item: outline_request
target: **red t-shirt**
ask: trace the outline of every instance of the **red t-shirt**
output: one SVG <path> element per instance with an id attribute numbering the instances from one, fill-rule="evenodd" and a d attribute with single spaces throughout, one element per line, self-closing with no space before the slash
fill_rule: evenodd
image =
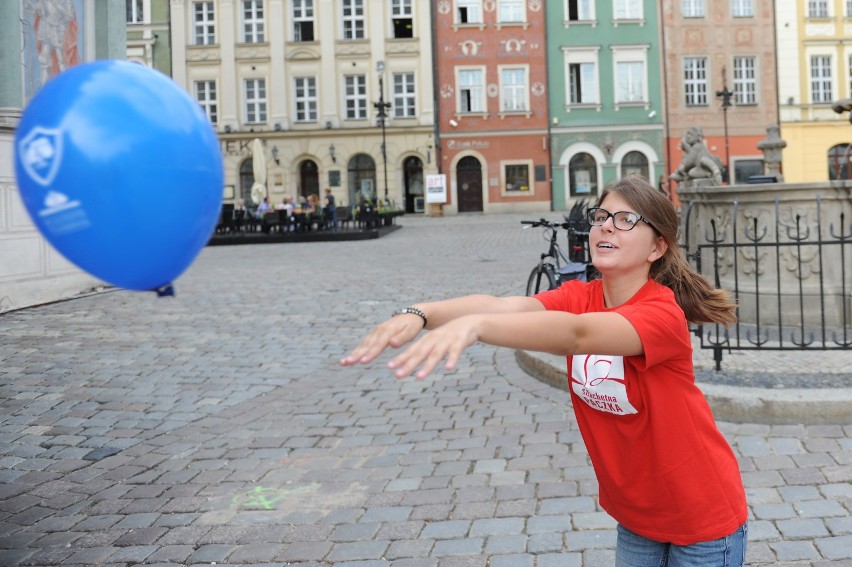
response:
<path id="1" fill-rule="evenodd" d="M 745 495 L 737 460 L 715 423 L 709 406 L 694 380 L 691 342 L 686 320 L 670 289 L 650 279 L 629 301 L 611 310 L 605 307 L 601 280 L 585 283 L 573 280 L 554 290 L 535 295 L 547 309 L 578 313 L 616 311 L 634 325 L 643 345 L 644 355 L 627 357 L 578 353 L 567 358 L 571 395 L 576 417 L 598 479 L 601 506 L 617 521 L 630 530 L 652 540 L 684 545 L 721 538 L 735 531 L 747 518 Z"/>

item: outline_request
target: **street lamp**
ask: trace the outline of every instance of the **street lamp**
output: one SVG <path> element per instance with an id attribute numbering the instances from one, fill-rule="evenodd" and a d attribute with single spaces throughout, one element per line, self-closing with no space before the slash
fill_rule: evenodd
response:
<path id="1" fill-rule="evenodd" d="M 378 61 L 376 66 L 379 80 L 379 101 L 373 105 L 377 112 L 377 117 L 382 129 L 382 142 L 381 147 L 383 159 L 384 171 L 384 197 L 386 204 L 388 201 L 388 181 L 387 166 L 386 143 L 386 118 L 388 118 L 387 111 L 391 108 L 391 103 L 384 100 L 383 87 L 383 74 L 385 66 L 383 61 Z"/>
<path id="2" fill-rule="evenodd" d="M 725 174 L 726 180 L 730 185 L 730 165 L 729 142 L 728 133 L 727 112 L 728 108 L 732 106 L 731 97 L 734 93 L 728 89 L 726 81 L 726 69 L 723 65 L 722 69 L 723 89 L 715 92 L 716 96 L 722 98 L 723 122 L 724 126 L 725 148 L 725 155 L 726 159 L 725 166 L 726 169 Z"/>

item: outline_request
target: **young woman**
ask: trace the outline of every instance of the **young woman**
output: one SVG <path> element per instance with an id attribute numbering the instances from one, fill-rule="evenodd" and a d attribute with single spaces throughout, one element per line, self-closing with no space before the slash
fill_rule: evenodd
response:
<path id="1" fill-rule="evenodd" d="M 533 297 L 498 297 L 478 295 L 415 305 L 401 310 L 371 331 L 341 364 L 369 363 L 388 347 L 398 348 L 414 340 L 423 328 L 432 329 L 387 364 L 398 378 L 414 373 L 421 380 L 445 360 L 445 368 L 454 369 L 464 349 L 478 341 L 495 345 L 567 355 L 573 407 L 598 480 L 600 505 L 619 523 L 615 563 L 620 566 L 673 565 L 737 566 L 745 563 L 747 507 L 738 464 L 729 445 L 717 428 L 707 402 L 695 384 L 688 322 L 731 324 L 735 319 L 735 306 L 724 291 L 715 289 L 690 267 L 677 243 L 678 217 L 669 199 L 639 176 L 630 176 L 606 188 L 595 206 L 588 211 L 592 260 L 602 278 L 588 283 L 573 281 Z"/>

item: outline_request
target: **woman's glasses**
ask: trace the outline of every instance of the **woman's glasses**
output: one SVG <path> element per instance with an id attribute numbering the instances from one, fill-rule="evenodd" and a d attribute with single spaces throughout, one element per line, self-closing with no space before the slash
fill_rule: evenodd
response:
<path id="1" fill-rule="evenodd" d="M 586 215 L 588 223 L 592 226 L 603 226 L 609 218 L 613 218 L 613 224 L 616 229 L 624 231 L 630 231 L 641 221 L 643 221 L 653 228 L 653 225 L 645 218 L 637 213 L 626 211 L 620 211 L 612 213 L 600 207 L 597 207 L 588 209 Z"/>

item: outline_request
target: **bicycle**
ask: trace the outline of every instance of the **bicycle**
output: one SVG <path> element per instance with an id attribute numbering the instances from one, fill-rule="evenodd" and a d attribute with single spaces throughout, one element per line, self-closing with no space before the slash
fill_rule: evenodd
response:
<path id="1" fill-rule="evenodd" d="M 549 233 L 549 247 L 547 252 L 541 254 L 539 264 L 534 267 L 528 279 L 526 290 L 527 296 L 555 288 L 567 281 L 578 279 L 582 281 L 587 281 L 592 268 L 588 258 L 588 232 L 578 231 L 572 222 L 552 222 L 542 218 L 537 221 L 520 221 L 526 227 L 545 227 L 545 234 Z M 558 231 L 561 227 L 568 232 L 568 241 L 571 258 L 564 252 L 558 242 Z"/>

